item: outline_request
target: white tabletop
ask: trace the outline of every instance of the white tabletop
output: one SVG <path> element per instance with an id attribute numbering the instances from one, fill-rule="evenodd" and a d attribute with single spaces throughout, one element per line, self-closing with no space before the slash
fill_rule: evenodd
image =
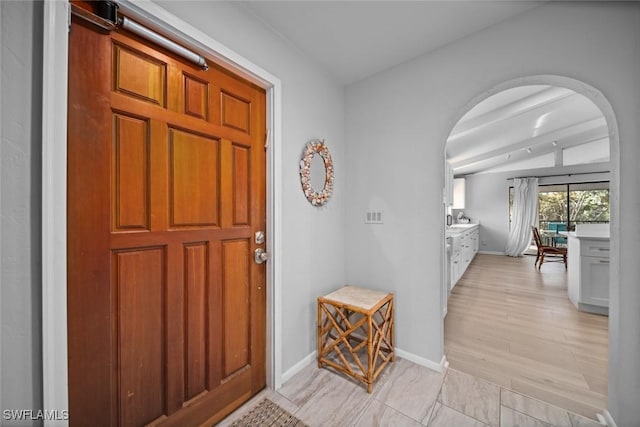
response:
<path id="1" fill-rule="evenodd" d="M 345 286 L 323 297 L 324 299 L 368 310 L 372 309 L 375 306 L 388 295 L 388 293 L 352 286 Z"/>

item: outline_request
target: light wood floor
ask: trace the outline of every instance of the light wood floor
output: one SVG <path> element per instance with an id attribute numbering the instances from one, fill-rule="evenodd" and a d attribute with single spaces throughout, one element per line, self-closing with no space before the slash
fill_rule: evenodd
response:
<path id="1" fill-rule="evenodd" d="M 445 321 L 445 354 L 452 368 L 488 380 L 501 386 L 592 418 L 607 406 L 608 321 L 607 317 L 577 311 L 567 297 L 566 271 L 562 263 L 545 263 L 539 271 L 533 265 L 535 258 L 526 256 L 522 258 L 478 254 L 452 292 L 448 304 L 448 311 Z"/>

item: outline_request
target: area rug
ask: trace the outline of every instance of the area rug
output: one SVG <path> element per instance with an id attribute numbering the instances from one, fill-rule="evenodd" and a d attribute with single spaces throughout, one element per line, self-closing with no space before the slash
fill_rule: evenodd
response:
<path id="1" fill-rule="evenodd" d="M 234 427 L 262 426 L 281 427 L 308 427 L 307 425 L 275 403 L 265 398 L 252 410 L 231 425 Z"/>

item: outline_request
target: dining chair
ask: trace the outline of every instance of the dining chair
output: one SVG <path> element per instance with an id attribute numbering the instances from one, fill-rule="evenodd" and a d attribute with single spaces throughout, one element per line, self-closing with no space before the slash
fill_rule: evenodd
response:
<path id="1" fill-rule="evenodd" d="M 567 231 L 567 223 L 565 222 L 550 222 L 548 228 L 548 229 L 552 231 L 557 235 L 559 231 Z M 566 245 L 568 240 L 564 237 L 556 236 L 554 238 L 554 242 L 553 246 L 562 245 Z"/>
<path id="2" fill-rule="evenodd" d="M 543 245 L 540 236 L 539 232 L 537 227 L 532 226 L 533 235 L 537 248 L 537 256 L 534 264 L 539 270 L 545 259 L 545 255 L 561 255 L 566 269 L 567 267 L 567 247 L 556 247 Z M 553 262 L 559 262 L 558 260 Z"/>

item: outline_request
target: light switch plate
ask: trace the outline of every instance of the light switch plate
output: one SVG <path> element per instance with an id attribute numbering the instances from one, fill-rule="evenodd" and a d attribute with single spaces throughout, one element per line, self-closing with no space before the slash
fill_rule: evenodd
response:
<path id="1" fill-rule="evenodd" d="M 383 224 L 383 213 L 380 211 L 369 211 L 365 212 L 365 224 Z"/>

